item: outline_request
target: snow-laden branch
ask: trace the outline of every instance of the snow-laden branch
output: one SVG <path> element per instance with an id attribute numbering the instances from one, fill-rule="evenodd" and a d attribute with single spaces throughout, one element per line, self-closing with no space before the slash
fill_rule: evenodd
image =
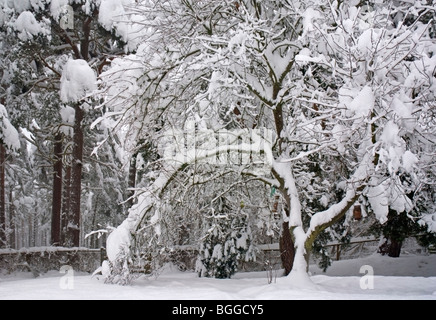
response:
<path id="1" fill-rule="evenodd" d="M 137 203 L 129 210 L 129 214 L 122 224 L 109 235 L 107 242 L 107 249 L 108 257 L 111 262 L 115 262 L 122 255 L 129 254 L 133 236 L 141 226 L 146 218 L 148 213 L 159 204 L 162 197 L 168 186 L 172 183 L 176 176 L 190 165 L 203 162 L 213 164 L 222 155 L 228 155 L 228 153 L 233 153 L 237 155 L 247 155 L 252 156 L 253 154 L 262 155 L 267 162 L 261 164 L 268 166 L 268 163 L 272 163 L 272 154 L 271 141 L 252 131 L 250 136 L 254 141 L 250 143 L 237 144 L 238 140 L 235 140 L 236 144 L 223 145 L 210 149 L 199 149 L 194 147 L 184 152 L 178 152 L 172 156 L 162 160 L 165 164 L 166 170 L 162 170 L 156 180 L 144 190 L 137 195 Z M 159 228 L 160 215 L 159 211 L 155 210 L 154 216 L 150 218 L 150 227 L 154 226 L 157 233 L 159 233 L 160 227 Z M 226 132 L 225 136 L 232 135 L 232 132 Z M 225 161 L 221 164 L 230 164 Z M 251 180 L 260 180 L 256 177 Z M 172 144 L 172 148 L 176 147 Z"/>
<path id="2" fill-rule="evenodd" d="M 306 232 L 306 241 L 309 242 L 306 246 L 311 245 L 318 234 L 323 230 L 337 221 L 342 218 L 352 205 L 356 202 L 363 191 L 366 187 L 373 172 L 374 165 L 373 160 L 374 157 L 369 151 L 363 158 L 359 165 L 356 169 L 354 173 L 347 182 L 345 195 L 341 201 L 329 207 L 327 210 L 317 213 L 311 217 L 309 228 Z"/>

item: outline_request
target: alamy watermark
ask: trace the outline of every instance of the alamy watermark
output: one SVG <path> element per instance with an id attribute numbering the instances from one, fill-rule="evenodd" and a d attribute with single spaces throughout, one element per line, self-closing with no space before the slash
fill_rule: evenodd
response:
<path id="1" fill-rule="evenodd" d="M 363 290 L 373 290 L 374 288 L 374 270 L 372 266 L 368 265 L 362 265 L 360 269 L 360 273 L 362 274 L 363 272 L 364 276 L 361 277 L 360 282 L 360 288 Z"/>
<path id="2" fill-rule="evenodd" d="M 73 267 L 72 267 L 68 265 L 65 265 L 61 267 L 59 272 L 62 274 L 66 274 L 60 278 L 59 283 L 59 287 L 63 290 L 73 290 L 74 288 L 74 272 Z"/>
<path id="3" fill-rule="evenodd" d="M 59 24 L 61 28 L 65 30 L 72 29 L 74 28 L 74 8 L 69 5 L 65 5 L 60 8 L 60 17 Z"/>

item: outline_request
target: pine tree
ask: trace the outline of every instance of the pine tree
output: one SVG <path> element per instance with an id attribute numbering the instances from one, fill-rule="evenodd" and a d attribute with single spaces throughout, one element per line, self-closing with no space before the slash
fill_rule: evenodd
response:
<path id="1" fill-rule="evenodd" d="M 202 237 L 197 265 L 197 271 L 200 276 L 213 277 L 220 279 L 229 278 L 237 272 L 240 261 L 249 261 L 253 259 L 253 249 L 251 246 L 251 233 L 247 217 L 243 212 L 243 204 L 236 213 L 234 208 L 228 204 L 228 200 L 221 197 L 217 203 L 218 207 L 211 212 L 211 216 L 205 220 L 207 233 Z"/>

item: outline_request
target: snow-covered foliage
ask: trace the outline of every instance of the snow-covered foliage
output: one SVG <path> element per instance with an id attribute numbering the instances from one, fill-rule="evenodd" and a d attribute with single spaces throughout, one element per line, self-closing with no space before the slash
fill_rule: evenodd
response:
<path id="1" fill-rule="evenodd" d="M 29 41 L 40 35 L 50 37 L 52 32 L 52 27 L 56 25 L 62 29 L 74 29 L 75 17 L 80 11 L 85 16 L 93 17 L 98 12 L 97 22 L 109 32 L 114 32 L 126 45 L 126 51 L 133 51 L 138 47 L 141 38 L 139 33 L 144 29 L 141 25 L 142 19 L 140 15 L 131 10 L 135 0 L 125 0 L 121 1 L 109 0 L 30 0 L 11 1 L 5 0 L 0 2 L 0 26 L 6 26 L 9 28 L 8 32 L 16 31 L 19 39 L 23 41 Z"/>
<path id="2" fill-rule="evenodd" d="M 15 127 L 11 124 L 8 118 L 8 114 L 6 108 L 2 105 L 0 103 L 0 139 L 8 148 L 12 150 L 16 150 L 20 148 L 20 143 L 19 134 Z"/>
<path id="3" fill-rule="evenodd" d="M 65 103 L 72 102 L 78 102 L 94 91 L 97 87 L 97 81 L 95 73 L 91 68 L 86 61 L 79 59 L 77 60 L 69 60 L 64 67 L 60 81 L 60 96 L 61 100 Z"/>
<path id="4" fill-rule="evenodd" d="M 23 41 L 27 41 L 33 39 L 33 37 L 40 35 L 38 34 L 44 35 L 48 35 L 50 31 L 43 23 L 39 23 L 31 12 L 27 11 L 23 11 L 18 17 L 15 22 L 14 26 L 18 33 L 18 38 Z"/>

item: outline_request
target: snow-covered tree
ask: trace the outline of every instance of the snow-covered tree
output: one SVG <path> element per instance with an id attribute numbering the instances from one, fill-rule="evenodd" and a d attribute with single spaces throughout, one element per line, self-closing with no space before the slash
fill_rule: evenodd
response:
<path id="1" fill-rule="evenodd" d="M 165 221 L 165 212 L 158 209 L 172 190 L 189 185 L 189 180 L 177 179 L 187 174 L 194 182 L 209 170 L 223 175 L 226 166 L 216 166 L 216 159 L 225 154 L 269 154 L 271 158 L 260 171 L 254 161 L 237 166 L 241 181 L 246 177 L 275 187 L 283 200 L 284 235 L 289 234 L 288 249 L 295 252 L 289 280 L 307 279 L 308 261 L 314 242 L 322 232 L 342 219 L 356 202 L 360 202 L 383 223 L 387 220 L 389 210 L 410 213 L 414 206 L 408 194 L 428 164 L 407 138 L 423 131 L 420 119 L 434 111 L 434 44 L 431 39 L 431 21 L 423 21 L 420 16 L 435 10 L 434 6 L 420 1 L 412 5 L 408 1 L 388 6 L 376 1 L 359 2 L 321 1 L 217 1 L 206 2 L 186 1 L 181 2 L 161 1 L 151 4 L 145 2 L 138 8 L 146 17 L 149 34 L 137 54 L 119 62 L 112 75 L 128 69 L 136 86 L 127 94 L 134 104 L 118 104 L 119 125 L 129 134 L 127 139 L 138 138 L 153 141 L 157 147 L 170 132 L 174 143 L 179 136 L 173 128 L 190 131 L 194 122 L 196 142 L 190 145 L 189 139 L 183 139 L 181 153 L 173 149 L 172 161 L 161 161 L 149 186 L 137 191 L 138 203 L 130 209 L 129 217 L 109 236 L 108 255 L 111 262 L 120 262 L 124 273 L 138 244 L 134 240 L 142 233 L 162 234 L 161 222 Z M 265 130 L 274 132 L 271 143 L 254 135 L 244 144 L 244 138 L 206 143 L 200 137 L 202 133 L 236 129 Z M 210 166 L 194 172 L 195 165 L 206 160 Z M 420 140 L 419 145 L 427 150 L 433 146 L 433 142 Z M 237 181 L 222 187 L 231 190 Z M 159 151 L 163 154 L 167 144 L 163 143 Z"/>

